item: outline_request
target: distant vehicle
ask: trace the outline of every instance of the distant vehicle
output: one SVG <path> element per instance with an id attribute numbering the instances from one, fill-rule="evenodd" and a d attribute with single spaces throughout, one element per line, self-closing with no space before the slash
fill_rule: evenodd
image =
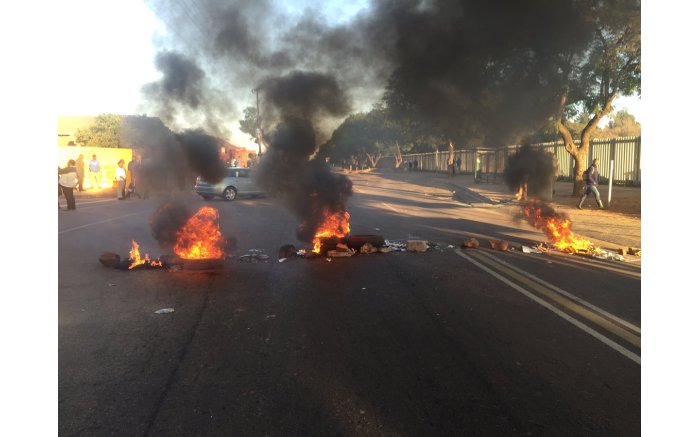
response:
<path id="1" fill-rule="evenodd" d="M 219 182 L 215 184 L 208 183 L 198 176 L 194 188 L 195 192 L 206 200 L 210 200 L 216 197 L 220 197 L 226 200 L 231 201 L 241 196 L 258 196 L 267 195 L 267 192 L 261 188 L 255 183 L 249 168 L 229 167 L 227 169 L 228 175 Z"/>

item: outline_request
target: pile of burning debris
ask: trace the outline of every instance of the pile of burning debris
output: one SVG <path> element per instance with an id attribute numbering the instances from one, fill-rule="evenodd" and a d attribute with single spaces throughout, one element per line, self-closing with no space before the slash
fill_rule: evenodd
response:
<path id="1" fill-rule="evenodd" d="M 180 270 L 217 270 L 222 268 L 226 255 L 226 249 L 229 243 L 222 235 L 219 228 L 219 218 L 218 211 L 211 207 L 206 206 L 201 208 L 191 217 L 183 219 L 184 224 L 173 231 L 172 255 L 163 255 L 154 260 L 146 253 L 142 258 L 137 241 L 132 240 L 132 247 L 127 258 L 122 258 L 119 254 L 111 252 L 103 252 L 99 258 L 100 263 L 106 267 L 124 270 L 151 270 L 155 269 Z M 170 213 L 176 209 L 171 205 L 166 204 L 157 211 L 153 218 Z M 152 231 L 154 225 L 152 217 Z"/>
<path id="2" fill-rule="evenodd" d="M 575 250 L 569 246 L 563 248 L 559 245 L 553 243 L 541 242 L 531 246 L 522 245 L 520 249 L 514 247 L 504 240 L 488 240 L 491 249 L 499 251 L 510 251 L 512 252 L 521 251 L 528 254 L 548 254 L 554 251 L 578 255 L 588 256 L 603 260 L 630 261 L 624 255 L 631 255 L 637 257 L 637 259 L 641 257 L 641 249 L 631 248 L 621 248 L 617 250 L 617 253 L 595 247 L 592 243 L 585 248 L 578 248 Z M 480 243 L 478 239 L 472 237 L 467 239 L 462 243 L 461 247 L 467 249 L 475 249 L 480 247 Z"/>
<path id="3" fill-rule="evenodd" d="M 211 207 L 206 206 L 201 208 L 192 216 L 186 219 L 183 225 L 172 231 L 172 255 L 163 255 L 153 260 L 147 253 L 142 256 L 137 242 L 133 240 L 129 256 L 124 258 L 113 252 L 103 252 L 99 258 L 100 263 L 106 267 L 124 270 L 148 270 L 165 269 L 169 271 L 178 270 L 218 270 L 223 268 L 225 259 L 235 257 L 229 253 L 235 244 L 235 239 L 222 237 L 218 222 L 219 218 L 217 210 Z M 400 251 L 425 252 L 431 247 L 427 240 L 411 239 L 404 242 L 386 240 L 380 235 L 349 235 L 349 213 L 344 212 L 327 216 L 322 226 L 318 229 L 312 242 L 313 249 L 297 249 L 292 245 L 282 246 L 279 250 L 279 262 L 293 257 L 334 259 L 349 257 L 359 254 L 386 253 Z M 238 257 L 239 262 L 251 263 L 268 262 L 270 258 L 262 249 L 250 249 L 247 253 Z M 165 205 L 153 216 L 174 215 L 183 214 L 171 205 Z M 160 231 L 154 231 L 154 236 L 163 236 Z M 161 242 L 171 240 L 167 238 L 156 238 Z M 152 219 L 152 231 L 156 220 Z"/>
<path id="4" fill-rule="evenodd" d="M 376 253 L 385 254 L 393 252 L 426 252 L 431 245 L 427 240 L 409 239 L 404 242 L 386 240 L 380 235 L 348 235 L 344 237 L 322 237 L 312 250 L 298 249 L 290 244 L 280 247 L 278 255 L 280 263 L 290 258 L 295 258 L 299 257 L 308 259 L 325 258 L 328 262 L 334 258 L 345 258 L 357 255 L 364 255 Z"/>

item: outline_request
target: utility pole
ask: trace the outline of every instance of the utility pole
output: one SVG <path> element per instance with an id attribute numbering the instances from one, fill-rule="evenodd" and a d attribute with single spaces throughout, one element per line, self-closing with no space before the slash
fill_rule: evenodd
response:
<path id="1" fill-rule="evenodd" d="M 255 88 L 253 91 L 256 95 L 256 115 L 255 122 L 256 132 L 258 139 L 258 144 L 259 148 L 258 159 L 260 159 L 262 152 L 261 148 L 262 146 L 262 132 L 260 124 L 259 96 L 259 88 Z"/>

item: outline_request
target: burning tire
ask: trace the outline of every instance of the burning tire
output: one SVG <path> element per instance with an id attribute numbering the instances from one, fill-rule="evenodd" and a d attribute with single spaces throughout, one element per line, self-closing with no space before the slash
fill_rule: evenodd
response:
<path id="1" fill-rule="evenodd" d="M 235 200 L 237 196 L 237 192 L 235 188 L 233 187 L 228 187 L 223 191 L 223 196 L 227 201 L 231 201 Z"/>
<path id="2" fill-rule="evenodd" d="M 380 235 L 352 235 L 347 238 L 347 243 L 348 247 L 358 250 L 360 248 L 365 244 L 368 243 L 375 247 L 380 247 L 384 245 L 384 237 Z"/>

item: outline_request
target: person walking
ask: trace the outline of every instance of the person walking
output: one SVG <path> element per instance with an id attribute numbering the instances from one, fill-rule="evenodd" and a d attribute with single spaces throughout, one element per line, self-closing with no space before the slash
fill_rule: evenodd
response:
<path id="1" fill-rule="evenodd" d="M 100 178 L 101 180 L 101 169 L 99 161 L 97 159 L 96 154 L 93 154 L 91 159 L 88 165 L 90 173 L 90 183 L 92 188 L 98 187 L 97 188 L 101 189 Z"/>
<path id="2" fill-rule="evenodd" d="M 86 191 L 83 187 L 84 177 L 84 171 L 85 167 L 84 160 L 84 155 L 81 153 L 75 162 L 76 172 L 77 170 L 78 183 L 77 187 L 79 192 Z"/>
<path id="3" fill-rule="evenodd" d="M 66 210 L 76 210 L 75 200 L 73 191 L 78 184 L 78 177 L 75 160 L 71 159 L 68 162 L 66 167 L 58 170 L 59 178 L 59 184 L 63 194 L 67 202 L 67 206 Z"/>
<path id="4" fill-rule="evenodd" d="M 116 170 L 116 177 L 118 185 L 117 192 L 117 196 L 118 200 L 125 200 L 125 192 L 126 180 L 127 176 L 126 174 L 126 170 L 124 167 L 125 160 L 121 159 L 118 162 L 118 166 Z"/>
<path id="5" fill-rule="evenodd" d="M 605 209 L 601 200 L 599 191 L 597 187 L 599 179 L 599 174 L 597 168 L 600 159 L 594 158 L 593 162 L 589 168 L 584 172 L 584 179 L 586 183 L 586 189 L 583 194 L 577 207 L 578 209 L 582 209 L 583 204 L 588 195 L 592 193 L 595 195 L 596 201 L 600 209 Z"/>

